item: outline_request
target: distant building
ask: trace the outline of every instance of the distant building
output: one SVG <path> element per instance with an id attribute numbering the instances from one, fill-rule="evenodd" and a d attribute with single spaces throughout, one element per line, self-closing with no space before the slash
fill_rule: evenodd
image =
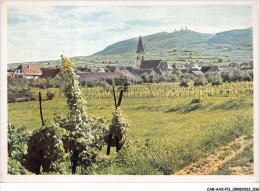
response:
<path id="1" fill-rule="evenodd" d="M 221 72 L 229 73 L 235 71 L 235 68 L 229 67 L 225 68 L 217 68 L 217 71 L 223 73 Z"/>
<path id="2" fill-rule="evenodd" d="M 187 67 L 186 69 L 185 65 L 181 64 L 174 64 L 174 67 L 172 67 L 176 70 L 180 70 L 182 72 L 187 72 Z"/>
<path id="3" fill-rule="evenodd" d="M 42 75 L 42 71 L 41 70 L 38 66 L 30 64 L 23 64 L 16 68 L 13 74 L 13 76 L 17 77 L 21 77 L 29 79 L 34 78 L 38 78 Z"/>
<path id="4" fill-rule="evenodd" d="M 121 71 L 113 72 L 109 72 L 105 73 L 105 72 L 100 73 L 98 72 L 94 73 L 88 72 L 83 72 L 78 74 L 80 79 L 80 81 L 88 81 L 99 80 L 112 79 L 119 78 L 123 76 L 129 77 L 133 77 L 133 74 L 131 73 L 127 70 L 119 70 Z"/>
<path id="5" fill-rule="evenodd" d="M 135 70 L 135 74 L 143 74 L 144 70 L 149 70 L 149 73 L 153 72 L 151 70 L 158 74 L 171 72 L 173 68 L 165 61 L 159 60 L 144 60 L 144 54 L 145 54 L 142 42 L 141 36 L 140 35 L 137 47 L 136 56 L 136 69 L 138 69 L 139 70 Z M 140 72 L 137 71 L 140 70 Z"/>
<path id="6" fill-rule="evenodd" d="M 144 74 L 148 74 L 149 75 L 154 74 L 155 76 L 156 72 L 152 69 L 133 69 L 133 71 L 132 71 L 134 75 L 140 76 Z"/>
<path id="7" fill-rule="evenodd" d="M 144 54 L 145 54 L 142 42 L 141 35 L 139 38 L 136 54 L 136 67 L 137 69 L 141 66 L 142 62 L 144 59 Z"/>
<path id="8" fill-rule="evenodd" d="M 195 76 L 206 75 L 201 71 L 192 71 L 191 73 L 195 75 Z"/>
<path id="9" fill-rule="evenodd" d="M 61 77 L 61 72 L 60 68 L 41 68 L 42 74 L 40 77 L 41 78 L 50 78 Z"/>
<path id="10" fill-rule="evenodd" d="M 216 72 L 218 68 L 215 66 L 202 66 L 201 70 L 204 74 L 208 73 L 212 73 Z"/>
<path id="11" fill-rule="evenodd" d="M 102 68 L 89 68 L 89 71 L 92 73 L 105 73 L 105 70 Z"/>
<path id="12" fill-rule="evenodd" d="M 241 64 L 240 67 L 241 70 L 246 70 L 253 69 L 253 63 L 249 63 L 247 64 Z"/>
<path id="13" fill-rule="evenodd" d="M 12 77 L 14 72 L 7 72 L 7 78 L 8 78 Z"/>
<path id="14" fill-rule="evenodd" d="M 238 69 L 239 67 L 240 66 L 236 63 L 231 63 L 230 62 L 229 67 L 236 68 Z"/>

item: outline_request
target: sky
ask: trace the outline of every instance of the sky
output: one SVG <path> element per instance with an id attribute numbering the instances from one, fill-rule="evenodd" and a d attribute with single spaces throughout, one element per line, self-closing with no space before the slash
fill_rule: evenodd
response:
<path id="1" fill-rule="evenodd" d="M 28 62 L 60 59 L 61 53 L 68 57 L 79 56 L 87 56 L 104 49 L 107 46 L 116 42 L 127 39 L 156 33 L 165 31 L 172 32 L 176 29 L 179 30 L 186 25 L 188 29 L 203 33 L 216 33 L 233 29 L 243 29 L 252 27 L 252 5 L 173 5 L 167 6 L 163 5 L 149 6 L 140 5 L 108 6 L 93 6 L 48 6 L 9 6 L 7 9 L 7 63 Z"/>

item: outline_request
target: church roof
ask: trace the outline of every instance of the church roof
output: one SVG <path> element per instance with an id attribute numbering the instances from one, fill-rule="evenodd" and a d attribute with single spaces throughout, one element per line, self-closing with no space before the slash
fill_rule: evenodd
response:
<path id="1" fill-rule="evenodd" d="M 134 71 L 133 71 L 135 75 L 141 76 L 143 74 L 147 73 L 148 75 L 157 73 L 152 69 L 134 69 Z"/>
<path id="2" fill-rule="evenodd" d="M 161 60 L 143 60 L 140 66 L 140 69 L 154 69 L 158 68 L 159 64 L 160 64 Z"/>
<path id="3" fill-rule="evenodd" d="M 160 67 L 160 69 L 164 70 L 167 69 L 173 69 L 166 61 L 162 61 Z"/>
<path id="4" fill-rule="evenodd" d="M 139 40 L 136 53 L 144 53 L 144 50 L 141 37 L 140 35 Z"/>

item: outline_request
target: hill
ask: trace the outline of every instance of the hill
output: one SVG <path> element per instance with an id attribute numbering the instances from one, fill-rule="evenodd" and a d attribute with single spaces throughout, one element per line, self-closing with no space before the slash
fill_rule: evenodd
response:
<path id="1" fill-rule="evenodd" d="M 142 39 L 145 51 L 157 51 L 159 52 L 164 49 L 169 49 L 182 46 L 205 42 L 212 37 L 213 37 L 213 35 L 200 33 L 188 30 L 182 30 L 180 31 L 173 32 L 171 33 L 163 32 L 150 35 L 142 37 Z M 134 38 L 118 42 L 111 45 L 110 45 L 103 50 L 93 54 L 94 56 L 99 55 L 105 55 L 122 53 L 129 52 L 135 52 L 136 50 L 137 45 L 138 41 L 138 37 L 137 37 L 135 38 Z"/>
<path id="2" fill-rule="evenodd" d="M 210 44 L 227 44 L 241 46 L 252 46 L 252 27 L 247 29 L 237 29 L 229 31 L 222 32 L 215 34 L 206 34 L 193 31 L 189 30 L 184 30 L 176 31 L 171 33 L 163 32 L 154 34 L 147 36 L 142 37 L 142 39 L 145 51 L 160 52 L 160 51 L 180 47 L 203 43 Z M 102 55 L 108 55 L 128 52 L 132 52 L 136 51 L 136 47 L 138 42 L 138 37 L 126 40 L 114 43 L 115 44 L 110 45 L 103 50 L 93 54 L 93 56 Z"/>
<path id="3" fill-rule="evenodd" d="M 208 43 L 223 44 L 228 44 L 240 46 L 252 46 L 252 37 L 253 33 L 252 32 L 252 28 L 247 28 L 249 29 L 239 29 L 218 33 L 212 38 L 208 40 Z"/>

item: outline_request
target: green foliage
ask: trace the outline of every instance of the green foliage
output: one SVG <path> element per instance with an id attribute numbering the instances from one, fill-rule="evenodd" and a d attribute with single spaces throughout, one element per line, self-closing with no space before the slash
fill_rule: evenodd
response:
<path id="1" fill-rule="evenodd" d="M 109 127 L 109 133 L 105 138 L 106 144 L 108 141 L 108 135 L 111 134 L 112 134 L 112 137 L 111 146 L 116 146 L 116 137 L 118 137 L 120 142 L 119 141 L 120 148 L 123 146 L 126 140 L 127 136 L 127 130 L 129 127 L 129 121 L 124 117 L 120 108 L 117 108 L 116 112 L 113 113 L 113 117 L 111 123 Z"/>
<path id="2" fill-rule="evenodd" d="M 149 83 L 150 79 L 149 80 L 149 75 L 146 73 L 145 73 L 141 75 L 141 77 L 144 83 Z"/>
<path id="3" fill-rule="evenodd" d="M 99 150 L 101 150 L 104 143 L 104 137 L 109 129 L 105 126 L 105 122 L 101 119 L 95 118 L 90 115 L 86 113 L 86 102 L 79 87 L 78 77 L 75 73 L 74 68 L 74 61 L 70 61 L 68 58 L 61 56 L 62 60 L 62 65 L 61 69 L 65 80 L 64 87 L 64 92 L 67 99 L 67 103 L 70 110 L 66 117 L 62 119 L 58 116 L 56 118 L 56 124 L 60 127 L 65 129 L 66 133 L 62 139 L 64 146 L 65 151 L 70 154 L 71 161 L 74 161 L 73 153 L 78 150 L 78 158 L 77 160 L 80 166 L 83 170 L 87 171 L 90 166 L 94 162 Z"/>
<path id="4" fill-rule="evenodd" d="M 245 102 L 245 98 L 241 97 L 243 98 L 235 99 L 231 99 L 221 103 L 217 104 L 212 107 L 212 110 L 226 110 L 235 109 L 235 110 L 249 107 L 253 107 L 253 102 Z"/>
<path id="5" fill-rule="evenodd" d="M 27 142 L 27 141 L 31 134 L 24 125 L 18 128 L 15 128 L 14 124 L 8 123 L 8 157 L 21 163 L 25 163 L 24 158 L 24 157 L 27 153 L 27 147 L 28 149 Z"/>
<path id="6" fill-rule="evenodd" d="M 210 74 L 208 78 L 208 82 L 210 82 L 213 86 L 216 85 L 221 85 L 222 84 L 222 80 L 221 75 L 220 73 L 212 73 L 214 74 Z"/>
<path id="7" fill-rule="evenodd" d="M 98 155 L 88 168 L 78 167 L 77 174 L 96 174 L 107 175 L 146 174 L 150 175 L 163 174 L 172 174 L 202 157 L 206 156 L 232 140 L 242 135 L 252 135 L 253 127 L 253 89 L 252 82 L 240 82 L 238 83 L 224 83 L 218 86 L 201 86 L 179 87 L 177 83 L 156 83 L 130 86 L 129 90 L 124 96 L 124 103 L 121 107 L 131 122 L 131 128 L 127 133 L 127 140 L 118 154 L 112 150 L 110 156 L 105 156 L 105 149 L 97 153 Z M 113 99 L 111 93 L 106 93 L 102 87 L 84 88 L 84 94 L 88 100 L 88 110 L 92 113 L 112 119 L 112 113 L 111 102 Z M 31 118 L 38 109 L 38 102 L 32 101 L 33 102 L 8 104 L 8 118 L 16 124 L 24 124 L 31 129 L 39 128 L 40 118 Z M 56 98 L 45 103 L 45 119 L 53 119 L 53 111 L 57 110 L 58 114 L 63 114 L 69 110 L 65 105 L 66 101 L 64 97 Z M 191 103 L 196 104 L 202 104 L 202 107 L 190 113 L 183 113 L 185 106 Z M 229 100 L 236 100 L 234 101 L 242 107 L 228 108 L 220 108 L 212 109 L 218 105 L 225 106 Z M 172 113 L 165 113 L 166 109 L 176 108 Z M 203 102 L 192 101 L 194 98 L 200 98 Z M 53 172 L 49 172 L 45 174 L 53 174 Z M 149 142 L 145 140 L 149 138 Z M 131 140 L 130 144 L 127 143 Z"/>
<path id="8" fill-rule="evenodd" d="M 191 103 L 187 105 L 186 105 L 184 109 L 184 113 L 188 113 L 189 112 L 194 111 L 202 107 L 203 106 L 199 103 Z"/>
<path id="9" fill-rule="evenodd" d="M 157 77 L 153 74 L 149 75 L 149 81 L 150 83 L 154 83 L 156 78 Z"/>
<path id="10" fill-rule="evenodd" d="M 197 103 L 201 103 L 203 101 L 199 98 L 195 98 L 191 100 L 193 101 L 190 102 L 190 104 Z"/>
<path id="11" fill-rule="evenodd" d="M 188 85 L 189 80 L 187 78 L 183 78 L 180 83 L 179 86 L 182 87 L 189 87 L 189 83 Z"/>
<path id="12" fill-rule="evenodd" d="M 62 140 L 61 139 L 66 132 L 66 130 L 55 126 L 47 125 L 33 132 L 32 136 L 29 139 L 27 143 L 28 147 L 26 158 L 26 161 L 25 165 L 28 170 L 35 173 L 37 164 L 39 160 L 39 153 L 43 153 L 42 168 L 42 172 L 55 172 L 61 174 L 67 174 L 69 165 L 66 159 L 69 156 L 65 152 Z"/>
<path id="13" fill-rule="evenodd" d="M 204 86 L 208 84 L 208 83 L 207 79 L 203 76 L 197 76 L 199 77 L 195 78 L 194 82 L 194 86 Z"/>
<path id="14" fill-rule="evenodd" d="M 22 78 L 12 77 L 8 79 L 8 103 L 14 102 L 18 102 L 31 101 L 38 100 L 38 92 L 41 91 L 43 96 L 43 100 L 48 98 L 49 99 L 53 96 L 47 96 L 47 92 L 54 89 L 55 88 L 60 88 L 63 81 L 59 78 L 45 79 L 28 79 Z M 55 94 L 55 92 L 52 93 Z"/>
<path id="15" fill-rule="evenodd" d="M 53 91 L 47 90 L 46 96 L 48 101 L 49 100 L 50 100 L 54 98 L 55 94 L 55 92 Z"/>
<path id="16" fill-rule="evenodd" d="M 243 167 L 243 168 L 240 172 L 240 174 L 248 175 L 252 175 L 253 174 L 251 170 L 252 170 L 251 167 L 254 160 L 253 145 L 254 144 L 251 144 L 245 148 L 242 153 L 238 154 L 235 158 L 221 166 L 217 172 L 213 174 L 218 175 L 230 175 L 234 174 L 231 170 L 230 168 L 235 167 Z"/>
<path id="17" fill-rule="evenodd" d="M 23 166 L 22 166 L 20 162 L 15 159 L 13 159 L 9 157 L 8 158 L 8 174 L 15 175 L 30 175 L 34 174 L 30 172 Z"/>
<path id="18" fill-rule="evenodd" d="M 119 86 L 118 87 L 118 90 L 124 90 L 122 91 L 127 92 L 129 88 L 129 87 L 131 84 L 131 79 L 127 77 L 123 76 L 119 77 L 121 78 L 115 79 L 115 85 Z"/>

